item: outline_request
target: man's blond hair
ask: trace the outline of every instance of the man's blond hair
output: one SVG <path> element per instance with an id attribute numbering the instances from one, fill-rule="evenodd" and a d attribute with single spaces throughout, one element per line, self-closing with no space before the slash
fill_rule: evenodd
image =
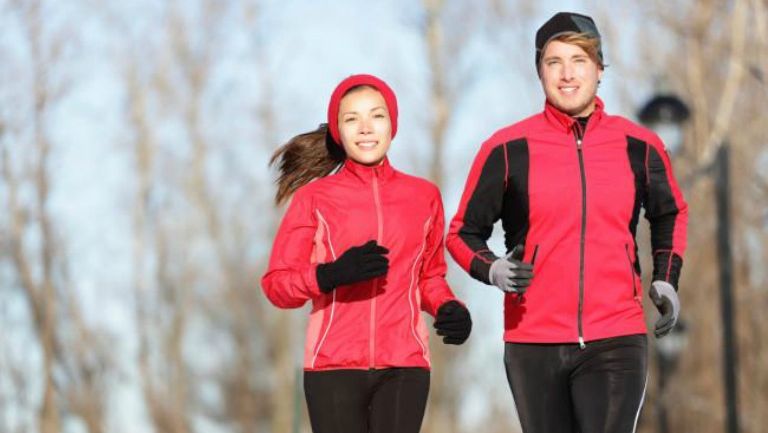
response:
<path id="1" fill-rule="evenodd" d="M 552 41 L 557 41 L 577 46 L 581 48 L 586 52 L 590 59 L 596 63 L 600 69 L 604 69 L 605 66 L 599 54 L 601 46 L 601 42 L 599 38 L 595 38 L 588 33 L 566 32 L 554 37 L 547 42 L 542 51 L 542 59 L 540 60 L 539 69 L 541 66 L 541 61 L 543 61 L 543 54 L 545 53 L 548 46 Z"/>

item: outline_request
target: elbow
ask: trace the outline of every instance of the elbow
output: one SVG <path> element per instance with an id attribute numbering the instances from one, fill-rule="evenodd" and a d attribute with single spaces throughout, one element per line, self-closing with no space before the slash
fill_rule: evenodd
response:
<path id="1" fill-rule="evenodd" d="M 456 243 L 458 240 L 458 236 L 456 233 L 450 232 L 446 235 L 445 244 L 446 248 L 452 257 L 453 255 L 454 257 L 457 246 Z"/>
<path id="2" fill-rule="evenodd" d="M 306 301 L 305 299 L 298 299 L 286 295 L 287 290 L 267 275 L 262 279 L 261 284 L 264 294 L 271 304 L 278 308 L 285 309 L 293 309 L 303 306 Z"/>
<path id="3" fill-rule="evenodd" d="M 267 290 L 265 290 L 266 297 L 270 302 L 274 306 L 281 309 L 293 309 L 298 308 L 304 305 L 305 300 L 300 300 L 288 298 L 276 295 L 275 293 L 271 293 Z"/>

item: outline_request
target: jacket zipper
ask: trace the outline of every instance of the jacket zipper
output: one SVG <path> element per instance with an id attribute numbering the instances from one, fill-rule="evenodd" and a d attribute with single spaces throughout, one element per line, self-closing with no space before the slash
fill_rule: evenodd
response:
<path id="1" fill-rule="evenodd" d="M 633 295 L 633 299 L 637 301 L 637 291 L 635 273 L 634 266 L 629 250 L 629 245 L 625 243 L 625 248 L 630 268 L 630 274 L 632 279 Z"/>
<path id="2" fill-rule="evenodd" d="M 378 288 L 379 279 L 374 277 L 372 284 L 370 311 L 369 336 L 369 369 L 375 369 L 375 326 L 376 304 L 376 295 Z M 373 182 L 372 182 L 377 221 L 377 230 L 376 239 L 379 244 L 381 241 L 383 229 L 382 212 L 379 194 L 378 181 L 378 170 L 374 168 Z"/>
<path id="3" fill-rule="evenodd" d="M 584 292 L 585 244 L 587 208 L 586 193 L 586 180 L 582 147 L 583 133 L 580 134 L 581 130 L 578 121 L 574 125 L 574 134 L 576 141 L 579 164 L 580 169 L 582 193 L 582 213 L 580 243 L 580 259 L 579 282 L 578 324 L 578 339 L 580 348 L 583 349 L 586 347 L 583 334 L 583 322 L 582 318 L 583 314 Z"/>

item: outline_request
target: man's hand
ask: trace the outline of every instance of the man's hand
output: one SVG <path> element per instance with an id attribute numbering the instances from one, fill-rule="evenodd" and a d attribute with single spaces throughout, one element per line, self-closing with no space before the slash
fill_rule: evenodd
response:
<path id="1" fill-rule="evenodd" d="M 516 245 L 511 252 L 504 257 L 496 260 L 491 264 L 489 275 L 490 282 L 506 293 L 516 293 L 522 296 L 530 285 L 533 277 L 532 264 L 522 262 L 524 251 L 523 245 Z"/>
<path id="2" fill-rule="evenodd" d="M 655 324 L 655 328 L 654 332 L 656 337 L 660 338 L 668 334 L 673 328 L 677 322 L 680 311 L 680 303 L 677 293 L 672 285 L 665 281 L 654 281 L 649 292 L 649 296 L 661 314 L 661 316 Z"/>

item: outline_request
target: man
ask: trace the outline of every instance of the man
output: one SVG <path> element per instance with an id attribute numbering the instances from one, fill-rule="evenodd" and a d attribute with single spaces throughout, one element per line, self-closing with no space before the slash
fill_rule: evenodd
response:
<path id="1" fill-rule="evenodd" d="M 662 337 L 673 328 L 679 313 L 677 287 L 686 241 L 687 207 L 676 182 L 663 144 L 654 133 L 621 117 L 608 115 L 596 94 L 604 69 L 600 33 L 591 17 L 561 11 L 545 23 L 536 34 L 536 66 L 546 99 L 544 111 L 494 133 L 482 146 L 472 166 L 457 213 L 451 223 L 446 244 L 452 256 L 473 277 L 505 292 L 505 367 L 524 432 L 528 433 L 591 432 L 634 432 L 644 395 L 647 372 L 647 338 L 642 306 L 640 270 L 635 235 L 641 206 L 650 223 L 653 259 L 653 282 L 648 293 L 662 315 L 655 325 L 655 336 Z M 486 246 L 495 222 L 501 218 L 508 254 L 499 258 Z"/>

